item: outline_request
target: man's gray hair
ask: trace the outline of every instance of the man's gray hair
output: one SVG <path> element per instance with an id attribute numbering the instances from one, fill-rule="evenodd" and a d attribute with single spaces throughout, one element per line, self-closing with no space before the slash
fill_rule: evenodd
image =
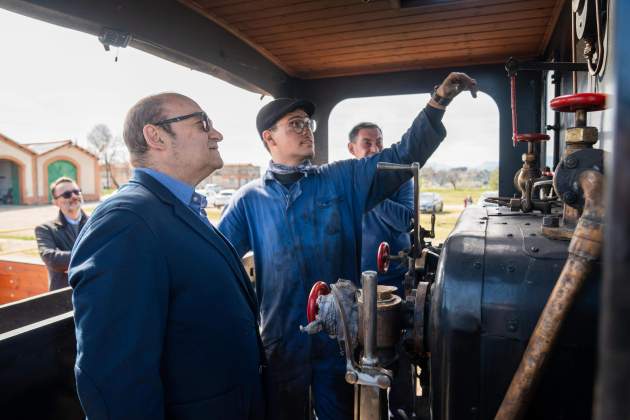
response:
<path id="1" fill-rule="evenodd" d="M 370 122 L 361 122 L 354 126 L 349 133 L 349 134 L 348 138 L 350 142 L 354 143 L 358 134 L 361 129 L 374 129 L 374 128 L 378 129 L 381 134 L 382 134 L 382 130 L 377 124 Z"/>

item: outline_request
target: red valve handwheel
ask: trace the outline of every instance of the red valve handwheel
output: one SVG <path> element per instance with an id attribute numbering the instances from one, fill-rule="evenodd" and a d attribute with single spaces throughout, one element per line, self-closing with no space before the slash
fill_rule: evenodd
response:
<path id="1" fill-rule="evenodd" d="M 542 133 L 528 133 L 526 134 L 517 134 L 515 138 L 516 142 L 531 142 L 536 143 L 544 141 L 548 141 L 550 139 L 549 135 Z"/>
<path id="2" fill-rule="evenodd" d="M 313 286 L 309 294 L 307 302 L 307 319 L 309 323 L 314 321 L 319 311 L 319 307 L 317 303 L 318 297 L 322 295 L 326 295 L 330 293 L 330 288 L 326 283 L 322 281 L 317 281 Z"/>
<path id="3" fill-rule="evenodd" d="M 592 111 L 600 111 L 606 109 L 606 95 L 599 93 L 578 93 L 580 94 L 567 95 L 556 97 L 550 101 L 550 106 L 554 111 L 563 112 L 574 112 L 579 110 Z"/>
<path id="4" fill-rule="evenodd" d="M 378 246 L 377 259 L 377 271 L 382 274 L 386 273 L 388 269 L 390 261 L 390 248 L 388 242 L 383 242 Z"/>

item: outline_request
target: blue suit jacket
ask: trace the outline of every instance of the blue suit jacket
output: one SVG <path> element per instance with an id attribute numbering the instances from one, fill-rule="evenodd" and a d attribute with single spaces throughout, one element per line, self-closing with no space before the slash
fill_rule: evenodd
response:
<path id="1" fill-rule="evenodd" d="M 253 289 L 239 259 L 231 245 L 217 230 L 209 227 L 160 183 L 147 174 L 136 173 L 133 179 L 114 196 L 99 206 L 78 237 L 70 263 L 69 280 L 72 287 L 78 352 L 75 369 L 79 397 L 88 419 L 258 419 L 264 416 L 260 370 L 262 356 L 257 321 L 258 309 Z"/>

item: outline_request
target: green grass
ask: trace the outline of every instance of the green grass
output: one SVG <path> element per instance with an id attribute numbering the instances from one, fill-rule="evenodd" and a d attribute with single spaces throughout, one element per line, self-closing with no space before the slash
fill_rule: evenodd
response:
<path id="1" fill-rule="evenodd" d="M 4 235 L 0 234 L 0 239 L 8 239 L 17 240 L 32 241 L 36 239 L 35 236 L 31 235 L 14 235 L 8 234 L 10 235 Z"/>
<path id="2" fill-rule="evenodd" d="M 477 189 L 423 189 L 422 192 L 436 192 L 442 197 L 445 207 L 444 211 L 436 214 L 435 237 L 432 242 L 436 244 L 443 243 L 455 225 L 460 215 L 464 208 L 464 199 L 469 196 L 473 198 L 473 203 L 476 203 L 481 193 L 489 189 L 475 188 Z M 430 214 L 421 214 L 420 221 L 421 225 L 426 229 L 430 229 Z"/>

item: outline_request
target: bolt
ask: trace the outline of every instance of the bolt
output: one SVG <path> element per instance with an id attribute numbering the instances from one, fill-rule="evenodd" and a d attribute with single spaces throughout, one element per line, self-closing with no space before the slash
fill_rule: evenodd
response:
<path id="1" fill-rule="evenodd" d="M 574 192 L 570 191 L 567 191 L 563 193 L 562 198 L 563 201 L 568 204 L 572 204 L 576 202 L 577 200 L 577 196 Z"/>
<path id="2" fill-rule="evenodd" d="M 356 372 L 351 371 L 347 371 L 345 375 L 345 379 L 347 383 L 352 384 L 356 384 L 358 381 L 358 376 Z"/>
<path id="3" fill-rule="evenodd" d="M 539 248 L 534 246 L 533 245 L 530 249 L 531 251 L 535 253 L 539 252 Z"/>
<path id="4" fill-rule="evenodd" d="M 518 320 L 509 320 L 507 324 L 507 329 L 508 331 L 513 333 L 517 331 L 518 329 Z"/>
<path id="5" fill-rule="evenodd" d="M 565 166 L 570 169 L 572 169 L 576 168 L 579 162 L 575 157 L 571 156 L 570 156 L 565 159 Z"/>
<path id="6" fill-rule="evenodd" d="M 507 236 L 507 237 L 511 237 L 510 238 L 514 236 L 512 233 L 508 233 Z"/>

